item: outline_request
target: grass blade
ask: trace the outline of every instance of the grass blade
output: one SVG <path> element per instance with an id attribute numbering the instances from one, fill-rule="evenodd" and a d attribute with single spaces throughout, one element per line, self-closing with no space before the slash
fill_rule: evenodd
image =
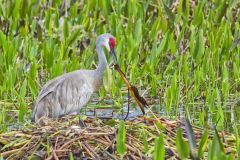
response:
<path id="1" fill-rule="evenodd" d="M 177 131 L 176 140 L 176 145 L 178 154 L 181 159 L 184 159 L 188 157 L 189 155 L 189 148 L 187 142 L 183 140 L 182 128 L 181 130 L 180 127 Z"/>
<path id="2" fill-rule="evenodd" d="M 125 123 L 122 119 L 119 124 L 119 126 L 117 136 L 117 152 L 122 158 L 124 154 L 125 154 L 126 150 L 126 134 Z"/>
<path id="3" fill-rule="evenodd" d="M 164 160 L 165 153 L 164 144 L 164 140 L 163 140 L 164 138 L 162 132 L 159 137 L 155 139 L 154 155 L 154 160 Z"/>

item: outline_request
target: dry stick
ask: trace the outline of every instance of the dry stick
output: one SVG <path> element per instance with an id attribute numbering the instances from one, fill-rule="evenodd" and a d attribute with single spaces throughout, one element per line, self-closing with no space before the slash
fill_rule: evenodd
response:
<path id="1" fill-rule="evenodd" d="M 114 160 L 117 160 L 117 158 L 115 157 L 106 150 L 103 149 L 104 154 L 105 153 Z"/>
<path id="2" fill-rule="evenodd" d="M 143 159 L 141 158 L 145 156 L 140 152 L 142 151 L 138 150 L 138 153 L 141 160 Z"/>
<path id="3" fill-rule="evenodd" d="M 45 159 L 46 160 L 51 160 L 53 158 L 53 154 L 50 155 L 50 156 Z"/>
<path id="4" fill-rule="evenodd" d="M 87 147 L 85 141 L 84 143 L 83 141 L 82 146 L 90 156 L 94 159 L 96 159 L 96 157 L 95 157 L 93 152 L 91 152 L 91 149 Z"/>
<path id="5" fill-rule="evenodd" d="M 153 116 L 160 124 L 162 123 L 159 119 L 155 114 L 156 113 L 153 113 L 151 109 L 148 108 L 148 110 Z M 169 129 L 167 128 L 165 128 L 165 129 L 174 135 L 177 135 Z M 156 126 L 156 128 L 157 128 L 157 127 Z"/>
<path id="6" fill-rule="evenodd" d="M 112 142 L 107 135 L 104 135 L 105 139 L 110 143 L 112 144 Z"/>
<path id="7" fill-rule="evenodd" d="M 141 143 L 142 143 L 140 140 L 131 135 L 132 134 L 127 133 L 128 138 L 134 139 L 133 140 L 138 142 Z"/>
<path id="8" fill-rule="evenodd" d="M 80 149 L 80 150 L 84 150 L 83 149 L 81 141 L 78 140 L 77 142 L 78 142 Z M 85 157 L 84 152 L 82 152 L 82 153 Z"/>
<path id="9" fill-rule="evenodd" d="M 59 160 L 59 159 L 56 154 L 53 148 L 51 147 L 52 154 L 45 160 L 51 160 L 53 157 L 55 160 Z"/>
<path id="10" fill-rule="evenodd" d="M 161 122 L 157 116 L 153 113 L 151 109 L 150 110 L 148 106 L 148 110 L 159 123 L 161 123 Z M 164 139 L 165 145 L 166 143 L 169 147 L 170 149 L 171 147 L 169 143 L 168 143 L 166 139 Z M 177 153 L 173 150 L 171 151 L 176 155 L 174 156 L 178 157 Z M 158 134 L 159 132 L 159 131 L 157 127 L 156 126 L 155 124 L 155 129 L 156 127 Z M 166 129 L 172 133 L 173 133 L 173 132 L 166 128 Z M 169 139 L 170 140 L 174 142 L 172 139 L 168 137 Z M 164 134 L 164 133 L 163 132 L 163 134 Z"/>
<path id="11" fill-rule="evenodd" d="M 83 137 L 79 137 L 74 139 L 73 139 L 64 144 L 63 146 L 59 148 L 60 150 L 63 149 L 68 145 L 81 138 Z"/>
<path id="12" fill-rule="evenodd" d="M 29 159 L 32 159 L 33 155 L 35 154 L 37 150 L 41 145 L 42 141 L 39 139 L 41 139 L 39 136 L 37 142 L 35 140 L 35 144 L 30 147 L 32 148 L 28 151 L 31 151 L 32 152 L 30 156 L 29 155 Z M 33 147 L 33 151 L 30 150 L 32 149 Z"/>
<path id="13" fill-rule="evenodd" d="M 15 150 L 11 150 L 1 153 L 0 155 L 3 157 L 7 157 L 10 153 L 10 155 L 14 153 L 19 151 L 21 149 L 13 149 Z"/>
<path id="14" fill-rule="evenodd" d="M 52 149 L 52 153 L 55 160 L 59 160 L 59 158 L 57 156 L 55 151 L 53 150 L 55 149 Z"/>
<path id="15" fill-rule="evenodd" d="M 59 152 L 70 152 L 72 150 L 68 149 L 65 149 L 61 150 L 53 150 L 56 152 L 54 153 Z"/>
<path id="16" fill-rule="evenodd" d="M 137 150 L 130 145 L 131 144 L 126 144 L 126 147 L 130 150 L 135 153 L 137 153 Z"/>
<path id="17" fill-rule="evenodd" d="M 111 132 L 109 133 L 84 133 L 84 135 L 91 136 L 95 136 L 100 135 L 98 136 L 102 135 L 106 135 L 115 134 L 115 132 Z"/>
<path id="18" fill-rule="evenodd" d="M 100 139 L 94 138 L 90 138 L 88 139 L 94 140 L 103 144 L 106 146 L 110 145 L 108 144 L 110 143 L 108 143 L 103 140 L 99 138 Z"/>
<path id="19" fill-rule="evenodd" d="M 171 129 L 165 127 L 165 128 L 167 131 L 175 136 L 176 136 L 176 132 L 175 134 Z M 160 135 L 160 132 L 155 123 L 154 126 L 157 130 L 157 131 Z M 169 137 L 168 137 L 170 141 L 175 142 L 174 140 Z M 162 123 L 161 120 L 160 122 L 158 118 L 154 118 L 160 123 Z M 153 113 L 155 117 L 157 116 Z M 154 121 L 153 120 L 153 122 L 154 122 Z M 163 132 L 163 134 L 164 134 L 164 133 Z"/>
<path id="20" fill-rule="evenodd" d="M 138 149 L 135 150 L 137 150 L 136 154 L 138 154 L 140 159 L 141 159 L 142 155 L 143 156 L 139 148 L 141 148 L 143 146 L 142 141 L 141 143 L 138 139 L 137 141 L 139 142 L 134 141 L 132 141 L 136 143 L 130 145 L 133 146 Z M 131 137 L 132 137 L 132 136 L 131 135 Z"/>
<path id="21" fill-rule="evenodd" d="M 137 160 L 137 159 L 134 155 L 130 154 L 130 156 L 133 160 Z"/>
<path id="22" fill-rule="evenodd" d="M 59 137 L 57 137 L 54 147 L 55 151 L 58 143 L 58 141 Z"/>
<path id="23" fill-rule="evenodd" d="M 19 151 L 20 153 L 23 149 L 24 151 L 24 148 L 34 139 L 34 135 L 30 140 L 21 147 L 17 154 L 19 154 Z"/>

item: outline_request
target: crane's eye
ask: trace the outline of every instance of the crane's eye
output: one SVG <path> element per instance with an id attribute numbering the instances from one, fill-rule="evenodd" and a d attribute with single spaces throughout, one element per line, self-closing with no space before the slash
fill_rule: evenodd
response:
<path id="1" fill-rule="evenodd" d="M 115 39 L 111 37 L 110 39 L 109 37 L 109 43 L 110 49 L 115 48 L 116 44 L 116 43 Z"/>

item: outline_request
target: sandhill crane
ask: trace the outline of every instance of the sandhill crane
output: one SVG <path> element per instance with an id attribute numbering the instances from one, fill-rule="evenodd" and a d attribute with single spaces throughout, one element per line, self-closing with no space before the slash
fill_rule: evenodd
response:
<path id="1" fill-rule="evenodd" d="M 105 71 L 108 64 L 106 58 L 103 48 L 105 47 L 109 52 L 116 64 L 117 62 L 117 58 L 115 52 L 115 47 L 116 43 L 115 38 L 110 34 L 106 33 L 99 36 L 96 41 L 96 50 L 98 54 L 98 67 L 94 70 L 79 70 L 64 74 L 55 78 L 44 85 L 36 101 L 32 116 L 32 120 L 36 122 L 42 117 L 58 117 L 62 115 L 69 114 L 74 112 L 79 113 L 81 108 L 87 104 L 91 97 L 91 95 L 99 89 L 103 82 L 103 76 Z"/>

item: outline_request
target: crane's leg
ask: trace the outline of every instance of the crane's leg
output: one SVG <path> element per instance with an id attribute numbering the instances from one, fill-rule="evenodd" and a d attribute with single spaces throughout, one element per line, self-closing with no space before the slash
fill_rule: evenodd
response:
<path id="1" fill-rule="evenodd" d="M 33 112 L 32 121 L 37 123 L 41 118 L 42 120 L 42 117 L 52 117 L 52 114 L 50 114 L 52 111 L 52 106 L 48 106 L 51 105 L 47 102 L 45 101 L 41 101 L 37 104 L 36 104 Z"/>

